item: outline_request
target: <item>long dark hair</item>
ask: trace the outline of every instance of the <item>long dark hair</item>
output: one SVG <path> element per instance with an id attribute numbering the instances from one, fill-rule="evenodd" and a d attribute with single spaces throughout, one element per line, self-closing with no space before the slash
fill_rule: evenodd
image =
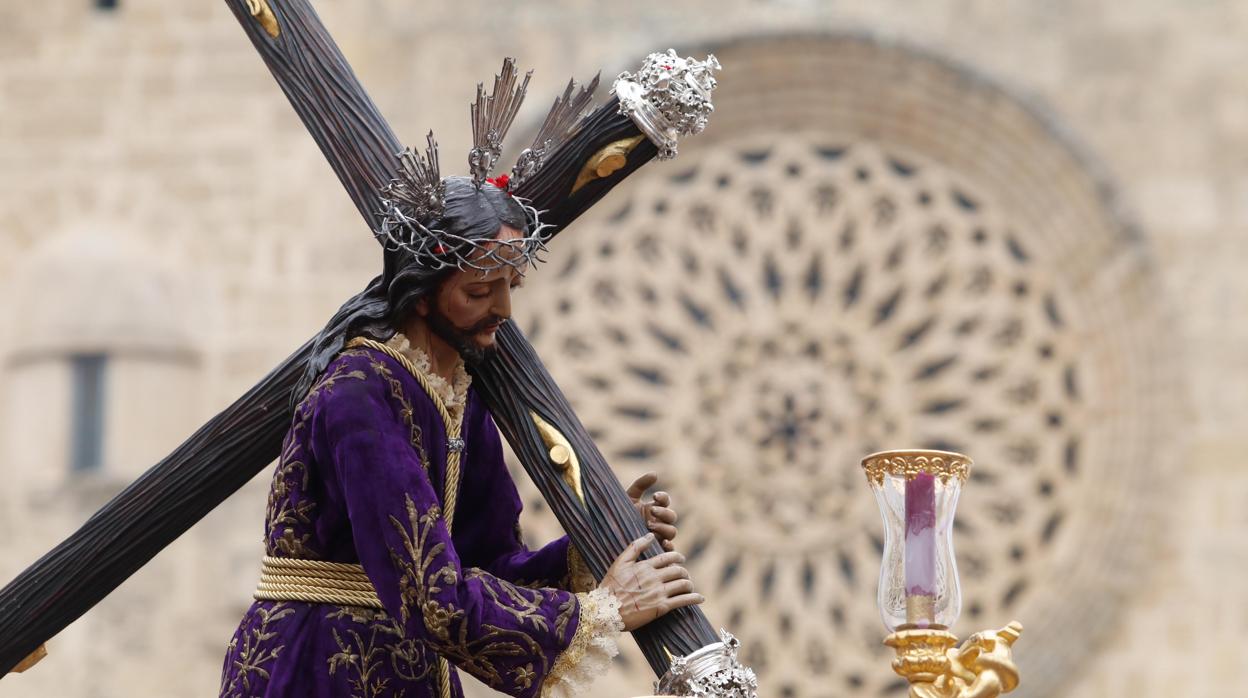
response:
<path id="1" fill-rule="evenodd" d="M 312 341 L 312 353 L 291 396 L 292 405 L 297 404 L 308 391 L 317 377 L 341 350 L 349 338 L 362 335 L 381 341 L 389 339 L 404 322 L 420 299 L 434 293 L 452 271 L 453 267 L 435 268 L 421 262 L 405 247 L 387 247 L 384 252 L 383 273 L 372 281 L 365 290 L 346 302 Z M 479 190 L 469 177 L 454 176 L 442 179 L 445 189 L 443 215 L 428 226 L 467 240 L 494 239 L 504 225 L 528 235 L 535 223 L 526 209 L 508 193 L 492 184 L 485 184 Z M 446 254 L 454 255 L 464 251 L 451 248 Z"/>

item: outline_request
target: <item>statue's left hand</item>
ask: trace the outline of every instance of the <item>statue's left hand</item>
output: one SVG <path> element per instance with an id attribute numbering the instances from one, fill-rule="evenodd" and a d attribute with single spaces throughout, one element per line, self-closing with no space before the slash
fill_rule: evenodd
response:
<path id="1" fill-rule="evenodd" d="M 651 471 L 636 479 L 627 489 L 627 493 L 650 531 L 654 533 L 659 540 L 664 550 L 671 551 L 675 549 L 673 541 L 678 531 L 676 524 L 678 517 L 668 493 L 663 491 L 655 492 L 651 499 L 642 501 L 646 490 L 658 483 L 658 475 Z"/>

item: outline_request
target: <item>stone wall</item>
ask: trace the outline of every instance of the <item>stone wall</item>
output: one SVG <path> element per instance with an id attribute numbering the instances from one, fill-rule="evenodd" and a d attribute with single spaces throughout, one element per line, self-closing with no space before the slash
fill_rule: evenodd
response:
<path id="1" fill-rule="evenodd" d="M 1028 211 L 1025 233 L 1049 225 L 1065 236 L 1059 256 L 1042 236 L 1034 250 L 1043 263 L 1032 283 L 1078 293 L 1115 291 L 1062 347 L 1077 354 L 1124 327 L 1149 327 L 1125 337 L 1094 383 L 1116 406 L 1071 416 L 1079 426 L 1126 414 L 1123 427 L 1105 432 L 1095 463 L 1123 465 L 1078 482 L 1069 501 L 1080 523 L 1056 560 L 1075 558 L 1095 544 L 1122 551 L 1129 564 L 1088 566 L 1086 594 L 1069 602 L 1090 620 L 1066 629 L 1085 657 L 1036 656 L 1049 695 L 1158 697 L 1223 695 L 1247 657 L 1234 641 L 1248 624 L 1234 581 L 1246 562 L 1248 477 L 1235 461 L 1248 431 L 1248 324 L 1235 317 L 1248 293 L 1236 270 L 1248 260 L 1248 98 L 1242 89 L 1248 7 L 1232 2 L 822 2 L 807 0 L 693 2 L 457 4 L 335 0 L 317 3 L 324 20 L 396 131 L 410 143 L 432 127 L 441 142 L 443 168 L 458 171 L 469 140 L 466 105 L 474 84 L 491 76 L 503 54 L 535 69 L 534 88 L 517 130 L 531 129 L 566 77 L 617 73 L 654 48 L 719 49 L 756 82 L 801 63 L 793 84 L 836 86 L 866 114 L 889 94 L 900 133 L 911 125 L 917 135 L 905 152 L 940 181 L 987 187 L 993 178 L 967 169 L 1003 157 L 978 134 L 1043 125 L 1034 168 L 1062 158 L 1070 181 L 1038 181 L 1029 192 L 988 187 L 1004 224 Z M 246 388 L 308 336 L 376 271 L 377 252 L 352 207 L 223 4 L 122 0 L 113 12 L 79 1 L 44 5 L 11 3 L 0 9 L 0 349 L 0 452 L 8 484 L 0 498 L 0 576 L 6 580 L 71 531 L 126 480 Z M 223 648 L 254 582 L 266 472 L 53 642 L 50 658 L 30 673 L 0 680 L 0 696 L 211 696 Z M 110 455 L 103 473 L 76 479 L 64 462 L 70 379 L 61 358 L 87 347 L 133 357 L 135 336 L 172 337 L 161 364 L 118 371 L 113 396 L 133 395 L 134 409 L 111 408 Z M 775 118 L 823 135 L 836 130 L 872 147 L 898 143 L 835 101 L 803 109 L 799 96 L 755 84 L 743 107 L 773 109 Z M 828 695 L 853 695 L 884 680 L 887 658 L 868 654 L 866 628 L 854 628 L 826 650 L 834 657 L 865 653 L 856 685 L 842 672 Z M 707 163 L 743 147 L 752 119 L 729 110 L 730 98 L 687 162 Z M 958 142 L 932 135 L 940 115 L 977 113 L 1022 113 L 1021 122 L 967 127 Z M 1026 592 L 1059 603 L 1064 588 L 1049 575 L 1061 566 L 1033 557 L 1019 567 L 1050 588 Z M 646 196 L 679 162 L 652 166 L 613 201 Z M 609 677 L 611 692 L 642 693 L 645 672 L 634 662 Z M 676 490 L 693 512 L 720 478 Z M 127 311 L 167 299 L 183 310 L 175 316 Z M 575 357 L 553 344 L 542 349 L 555 366 L 580 366 Z M 529 291 L 536 302 L 560 292 L 537 274 Z M 161 415 L 165 426 L 144 433 L 134 415 Z M 854 479 L 841 499 L 869 501 L 864 484 Z M 969 435 L 964 447 L 974 455 L 996 448 Z M 1086 201 L 1086 218 L 1049 219 Z M 990 604 L 979 624 L 1005 623 Z M 968 583 L 968 603 L 992 587 Z M 870 606 L 874 595 L 868 583 L 855 602 Z M 1132 380 L 1115 381 L 1116 355 Z M 725 604 L 714 617 L 727 625 L 734 609 Z M 850 452 L 828 468 L 854 468 Z M 821 695 L 800 682 L 790 695 Z M 575 376 L 559 376 L 575 400 Z M 741 517 L 751 517 L 753 503 L 741 497 Z M 699 538 L 695 515 L 682 535 Z M 736 77 L 725 59 L 725 91 Z M 923 104 L 941 114 L 906 113 Z M 551 530 L 535 517 L 532 532 Z"/>

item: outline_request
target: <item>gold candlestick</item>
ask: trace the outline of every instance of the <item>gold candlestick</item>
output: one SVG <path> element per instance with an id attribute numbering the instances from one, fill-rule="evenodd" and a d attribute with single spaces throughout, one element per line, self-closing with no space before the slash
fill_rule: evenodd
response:
<path id="1" fill-rule="evenodd" d="M 878 597 L 882 617 L 890 633 L 883 642 L 897 653 L 891 664 L 895 672 L 909 681 L 909 698 L 995 698 L 1016 688 L 1020 679 L 1012 657 L 1012 646 L 1021 634 L 1022 625 L 1015 620 L 1000 630 L 975 633 L 959 646 L 957 637 L 948 631 L 960 612 L 960 594 L 951 536 L 953 515 L 960 488 L 967 480 L 972 461 L 962 454 L 929 450 L 884 451 L 865 457 L 862 464 L 885 523 L 885 545 Z"/>

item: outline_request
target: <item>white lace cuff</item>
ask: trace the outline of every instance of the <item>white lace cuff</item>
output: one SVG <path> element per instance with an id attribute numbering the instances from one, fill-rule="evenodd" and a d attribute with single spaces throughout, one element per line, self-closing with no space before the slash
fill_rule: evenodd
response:
<path id="1" fill-rule="evenodd" d="M 606 589 L 599 588 L 587 593 L 576 594 L 579 604 L 579 623 L 571 643 L 557 658 L 543 684 L 541 698 L 574 698 L 585 695 L 594 679 L 607 671 L 613 658 L 619 651 L 617 640 L 624 627 L 619 611 L 619 601 Z"/>

